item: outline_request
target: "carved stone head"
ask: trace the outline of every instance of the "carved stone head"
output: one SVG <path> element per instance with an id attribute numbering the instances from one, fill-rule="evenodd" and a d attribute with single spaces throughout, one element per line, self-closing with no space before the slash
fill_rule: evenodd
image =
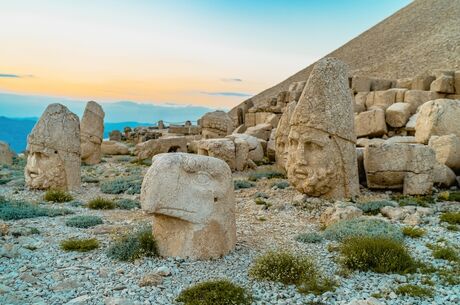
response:
<path id="1" fill-rule="evenodd" d="M 290 121 L 291 117 L 296 105 L 296 100 L 288 104 L 281 117 L 276 129 L 275 136 L 275 157 L 277 165 L 281 168 L 285 170 L 287 163 L 289 151 L 289 141 Z"/>
<path id="2" fill-rule="evenodd" d="M 141 194 L 141 201 L 143 210 L 154 215 L 153 231 L 158 243 L 160 254 L 164 256 L 175 256 L 202 259 L 217 257 L 224 255 L 234 248 L 236 240 L 234 193 L 230 168 L 224 161 L 211 157 L 180 153 L 170 153 L 153 156 L 152 164 L 144 179 Z"/>
<path id="3" fill-rule="evenodd" d="M 80 187 L 80 136 L 79 121 L 78 117 L 61 104 L 50 104 L 34 127 L 28 137 L 27 152 L 27 164 L 25 168 L 25 177 L 26 183 L 30 188 L 39 189 L 59 188 L 62 189 L 74 189 Z"/>
<path id="4" fill-rule="evenodd" d="M 348 71 L 346 65 L 338 60 L 331 58 L 321 59 L 316 65 L 311 73 L 301 97 L 295 108 L 290 121 L 289 142 L 289 151 L 287 165 L 288 178 L 296 189 L 311 196 L 318 196 L 337 199 L 355 196 L 359 191 L 357 161 L 356 156 L 352 97 L 348 84 Z"/>
<path id="5" fill-rule="evenodd" d="M 101 146 L 103 137 L 104 127 L 104 118 L 105 114 L 101 106 L 93 101 L 87 103 L 81 122 L 80 126 L 81 142 L 81 157 L 82 161 L 86 164 L 96 164 L 100 162 L 101 158 Z"/>

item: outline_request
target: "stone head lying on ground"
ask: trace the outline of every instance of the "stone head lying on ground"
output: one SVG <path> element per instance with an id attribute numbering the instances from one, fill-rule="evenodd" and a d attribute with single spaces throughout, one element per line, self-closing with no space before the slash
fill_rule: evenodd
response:
<path id="1" fill-rule="evenodd" d="M 287 166 L 288 178 L 296 189 L 311 196 L 336 199 L 353 197 L 358 194 L 359 190 L 356 154 L 355 146 L 356 138 L 354 131 L 353 102 L 348 83 L 348 70 L 346 65 L 340 61 L 332 58 L 325 58 L 316 64 L 309 78 L 301 97 L 295 108 L 290 121 L 290 129 L 288 137 L 289 143 Z"/>
<path id="2" fill-rule="evenodd" d="M 42 189 L 57 188 L 67 190 L 72 190 L 80 187 L 80 168 L 81 164 L 80 157 L 80 130 L 78 117 L 61 104 L 50 104 L 32 130 L 28 137 L 27 150 L 27 164 L 25 170 L 25 179 L 27 186 L 33 189 Z"/>
<path id="3" fill-rule="evenodd" d="M 148 213 L 152 213 L 154 218 L 153 231 L 158 243 L 160 255 L 186 257 L 197 259 L 205 259 L 219 257 L 227 253 L 234 248 L 236 241 L 235 212 L 235 204 L 232 178 L 230 168 L 224 161 L 211 157 L 181 153 L 168 153 L 155 156 L 142 184 L 141 198 L 142 208 Z"/>

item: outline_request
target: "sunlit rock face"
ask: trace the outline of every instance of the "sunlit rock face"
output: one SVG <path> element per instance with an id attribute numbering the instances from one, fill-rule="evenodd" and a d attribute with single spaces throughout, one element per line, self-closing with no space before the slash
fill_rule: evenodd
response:
<path id="1" fill-rule="evenodd" d="M 90 165 L 100 163 L 101 159 L 101 146 L 103 138 L 104 128 L 104 118 L 105 114 L 101 106 L 97 103 L 93 101 L 87 103 L 81 122 L 80 127 L 81 149 L 81 159 L 83 163 Z"/>
<path id="2" fill-rule="evenodd" d="M 150 167 L 143 181 L 141 195 L 142 209 L 154 216 L 153 232 L 158 243 L 159 251 L 161 256 L 188 257 L 194 259 L 206 259 L 218 257 L 226 254 L 235 247 L 236 239 L 235 212 L 235 203 L 231 171 L 228 165 L 220 159 L 204 156 L 181 153 L 169 153 L 154 156 Z"/>
<path id="3" fill-rule="evenodd" d="M 281 117 L 276 130 L 275 135 L 275 154 L 276 164 L 282 169 L 286 170 L 287 161 L 289 152 L 289 142 L 290 120 L 291 118 L 297 103 L 296 101 L 291 101 L 287 106 Z"/>
<path id="4" fill-rule="evenodd" d="M 27 164 L 25 170 L 25 177 L 26 185 L 33 189 L 42 189 L 57 188 L 67 190 L 72 190 L 80 187 L 80 167 L 81 163 L 80 158 L 80 127 L 78 117 L 61 104 L 50 104 L 34 127 L 28 137 L 27 152 Z"/>
<path id="5" fill-rule="evenodd" d="M 332 58 L 325 58 L 316 64 L 290 120 L 290 128 L 288 138 L 287 174 L 290 181 L 299 191 L 311 196 L 335 199 L 348 198 L 355 196 L 359 193 L 359 186 L 357 162 L 355 145 L 357 140 L 354 131 L 353 102 L 348 80 L 348 70 L 346 65 L 340 61 Z"/>

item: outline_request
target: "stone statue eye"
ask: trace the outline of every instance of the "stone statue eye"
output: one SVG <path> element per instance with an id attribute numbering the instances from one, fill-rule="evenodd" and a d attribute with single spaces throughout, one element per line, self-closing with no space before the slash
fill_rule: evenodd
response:
<path id="1" fill-rule="evenodd" d="M 196 177 L 195 180 L 197 184 L 203 185 L 207 185 L 211 182 L 211 178 L 208 173 L 203 172 L 199 172 Z"/>

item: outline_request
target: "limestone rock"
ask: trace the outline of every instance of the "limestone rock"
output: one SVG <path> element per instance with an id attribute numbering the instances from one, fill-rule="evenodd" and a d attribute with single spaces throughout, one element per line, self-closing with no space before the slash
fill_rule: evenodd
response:
<path id="1" fill-rule="evenodd" d="M 433 183 L 438 186 L 445 187 L 449 187 L 456 184 L 456 176 L 453 170 L 447 166 L 441 163 L 436 162 L 433 169 Z"/>
<path id="2" fill-rule="evenodd" d="M 296 102 L 290 102 L 287 106 L 279 121 L 275 134 L 275 157 L 277 165 L 282 169 L 286 170 L 286 166 L 288 157 L 289 149 L 289 144 L 288 139 L 290 128 L 290 121 L 293 113 L 296 106 Z"/>
<path id="3" fill-rule="evenodd" d="M 387 133 L 387 128 L 385 118 L 385 114 L 384 110 L 380 109 L 374 109 L 360 113 L 355 117 L 354 121 L 356 133 L 356 137 L 365 137 L 369 136 L 370 137 L 381 136 Z"/>
<path id="4" fill-rule="evenodd" d="M 122 141 L 122 134 L 121 132 L 117 130 L 114 130 L 109 133 L 109 140 L 111 141 L 115 141 L 119 142 Z"/>
<path id="5" fill-rule="evenodd" d="M 140 143 L 135 146 L 134 152 L 139 160 L 150 159 L 155 155 L 162 153 L 177 152 L 187 152 L 187 140 L 185 136 L 174 136 L 170 137 L 149 140 L 145 142 Z"/>
<path id="6" fill-rule="evenodd" d="M 236 170 L 236 149 L 235 144 L 233 140 L 228 138 L 219 138 L 217 139 L 210 139 L 202 140 L 198 142 L 198 155 L 208 156 L 212 157 L 217 158 L 226 162 L 232 171 Z"/>
<path id="7" fill-rule="evenodd" d="M 413 136 L 395 136 L 386 140 L 386 143 L 400 143 L 413 144 L 417 144 L 416 138 Z"/>
<path id="8" fill-rule="evenodd" d="M 460 71 L 456 71 L 454 75 L 454 83 L 455 91 L 457 95 L 460 95 Z"/>
<path id="9" fill-rule="evenodd" d="M 410 104 L 411 106 L 410 108 L 411 114 L 414 114 L 420 106 L 429 101 L 437 99 L 444 97 L 444 95 L 442 94 L 430 91 L 412 90 L 408 90 L 405 94 L 404 98 L 404 102 Z"/>
<path id="10" fill-rule="evenodd" d="M 409 132 L 415 132 L 415 128 L 418 115 L 417 113 L 411 116 L 406 124 L 405 129 Z"/>
<path id="11" fill-rule="evenodd" d="M 248 157 L 250 159 L 256 162 L 259 161 L 263 160 L 264 156 L 264 151 L 262 146 L 258 138 L 255 137 L 247 134 L 234 134 L 226 137 L 228 138 L 235 139 L 239 139 L 243 141 L 247 142 L 249 148 Z"/>
<path id="12" fill-rule="evenodd" d="M 204 139 L 224 137 L 228 135 L 233 131 L 234 127 L 233 122 L 230 116 L 226 112 L 222 111 L 216 111 L 207 113 L 200 119 L 200 123 L 202 128 L 202 135 Z"/>
<path id="13" fill-rule="evenodd" d="M 392 80 L 384 79 L 377 79 L 373 78 L 371 84 L 371 91 L 382 91 L 390 89 L 392 86 L 393 82 Z"/>
<path id="14" fill-rule="evenodd" d="M 393 143 L 385 143 L 381 144 L 371 144 L 366 147 L 364 153 L 364 164 L 366 171 L 368 188 L 385 189 L 403 189 L 406 194 L 421 194 L 416 188 L 418 183 L 421 189 L 429 193 L 433 182 L 433 167 L 436 161 L 434 151 L 428 146 L 417 144 Z"/>
<path id="15" fill-rule="evenodd" d="M 404 102 L 404 100 L 405 94 L 408 89 L 394 88 L 387 90 L 390 91 L 395 92 L 395 103 L 400 103 Z"/>
<path id="16" fill-rule="evenodd" d="M 271 133 L 270 136 L 269 140 L 267 143 L 267 150 L 266 154 L 267 158 L 271 161 L 275 161 L 276 155 L 276 146 L 275 142 L 276 128 L 274 128 Z"/>
<path id="17" fill-rule="evenodd" d="M 460 137 L 460 100 L 439 99 L 425 103 L 420 108 L 416 123 L 416 130 L 415 135 L 418 142 L 421 143 L 427 144 L 430 138 L 435 135 L 440 136 L 445 135 L 454 134 Z"/>
<path id="18" fill-rule="evenodd" d="M 60 104 L 50 104 L 35 125 L 28 137 L 27 144 L 27 164 L 25 168 L 25 177 L 26 185 L 33 189 L 42 189 L 57 188 L 67 190 L 73 190 L 80 187 L 81 168 L 80 145 L 80 129 L 78 117 L 64 106 Z"/>
<path id="19" fill-rule="evenodd" d="M 369 92 L 358 92 L 354 97 L 354 112 L 356 113 L 360 113 L 366 110 L 366 104 L 367 94 L 368 96 Z"/>
<path id="20" fill-rule="evenodd" d="M 153 233 L 157 241 L 160 255 L 167 256 L 197 259 L 203 259 L 216 258 L 226 254 L 235 247 L 236 239 L 235 210 L 235 202 L 232 177 L 230 169 L 224 161 L 210 157 L 179 153 L 155 155 L 152 164 L 147 172 L 142 184 L 141 197 L 142 209 L 153 216 Z"/>
<path id="21" fill-rule="evenodd" d="M 311 73 L 301 97 L 295 108 L 290 121 L 289 144 L 289 150 L 287 166 L 287 172 L 290 183 L 299 191 L 315 197 L 332 198 L 337 199 L 355 197 L 359 192 L 359 184 L 356 151 L 355 147 L 356 141 L 353 120 L 353 101 L 348 82 L 348 67 L 342 62 L 332 58 L 326 58 L 318 61 Z"/>
<path id="22" fill-rule="evenodd" d="M 255 126 L 249 127 L 244 133 L 255 137 L 261 139 L 268 141 L 272 128 L 273 128 L 271 124 L 267 123 L 261 123 L 263 124 L 258 124 Z"/>
<path id="23" fill-rule="evenodd" d="M 374 97 L 372 101 L 373 102 L 366 103 L 366 108 L 368 109 L 372 109 L 379 108 L 383 110 L 385 110 L 394 103 L 395 103 L 396 97 L 396 91 L 387 90 L 385 91 L 377 91 L 374 93 Z"/>
<path id="24" fill-rule="evenodd" d="M 105 114 L 101 106 L 97 102 L 91 101 L 87 103 L 80 125 L 81 153 L 81 159 L 83 163 L 88 164 L 98 164 L 101 160 L 101 146 L 103 138 L 104 128 L 104 118 Z"/>
<path id="25" fill-rule="evenodd" d="M 453 134 L 438 136 L 432 136 L 429 141 L 428 145 L 434 150 L 436 154 L 436 158 L 439 163 L 444 164 L 455 171 L 460 170 L 460 139 L 457 135 Z"/>
<path id="26" fill-rule="evenodd" d="M 371 87 L 372 79 L 368 77 L 362 76 L 354 76 L 352 79 L 352 89 L 355 93 L 362 92 L 367 92 L 371 91 Z"/>
<path id="27" fill-rule="evenodd" d="M 374 138 L 370 139 L 366 138 L 360 138 L 358 139 L 357 140 L 357 147 L 364 147 L 370 144 L 375 143 L 384 143 L 385 141 L 384 139 L 378 138 Z"/>
<path id="28" fill-rule="evenodd" d="M 448 93 L 446 94 L 452 93 L 450 94 L 455 93 L 454 82 L 454 77 L 452 76 L 443 75 L 441 76 L 431 83 L 430 90 L 431 91 L 442 93 Z"/>
<path id="29" fill-rule="evenodd" d="M 339 221 L 344 220 L 348 220 L 352 219 L 357 218 L 363 215 L 363 211 L 355 206 L 337 206 L 335 207 L 329 207 L 321 214 L 320 219 L 320 223 L 324 226 L 328 226 Z"/>
<path id="30" fill-rule="evenodd" d="M 418 75 L 413 79 L 411 89 L 414 90 L 424 90 L 422 91 L 430 90 L 430 86 L 433 81 L 435 80 L 435 76 L 430 73 L 426 72 Z"/>
<path id="31" fill-rule="evenodd" d="M 0 141 L 0 165 L 12 165 L 13 163 L 13 158 L 15 155 L 15 154 L 11 149 L 10 147 L 6 142 Z"/>
<path id="32" fill-rule="evenodd" d="M 101 146 L 101 150 L 102 154 L 107 155 L 128 155 L 129 153 L 129 147 L 124 144 L 117 141 L 113 141 L 109 140 L 111 141 L 103 141 Z"/>
<path id="33" fill-rule="evenodd" d="M 406 103 L 395 103 L 388 107 L 386 110 L 385 116 L 387 124 L 391 126 L 392 127 L 401 127 L 405 126 L 411 115 L 411 108 L 410 104 Z"/>
<path id="34" fill-rule="evenodd" d="M 404 79 L 400 79 L 396 80 L 395 87 L 396 88 L 398 88 L 411 89 L 412 85 L 412 78 L 402 78 Z"/>

